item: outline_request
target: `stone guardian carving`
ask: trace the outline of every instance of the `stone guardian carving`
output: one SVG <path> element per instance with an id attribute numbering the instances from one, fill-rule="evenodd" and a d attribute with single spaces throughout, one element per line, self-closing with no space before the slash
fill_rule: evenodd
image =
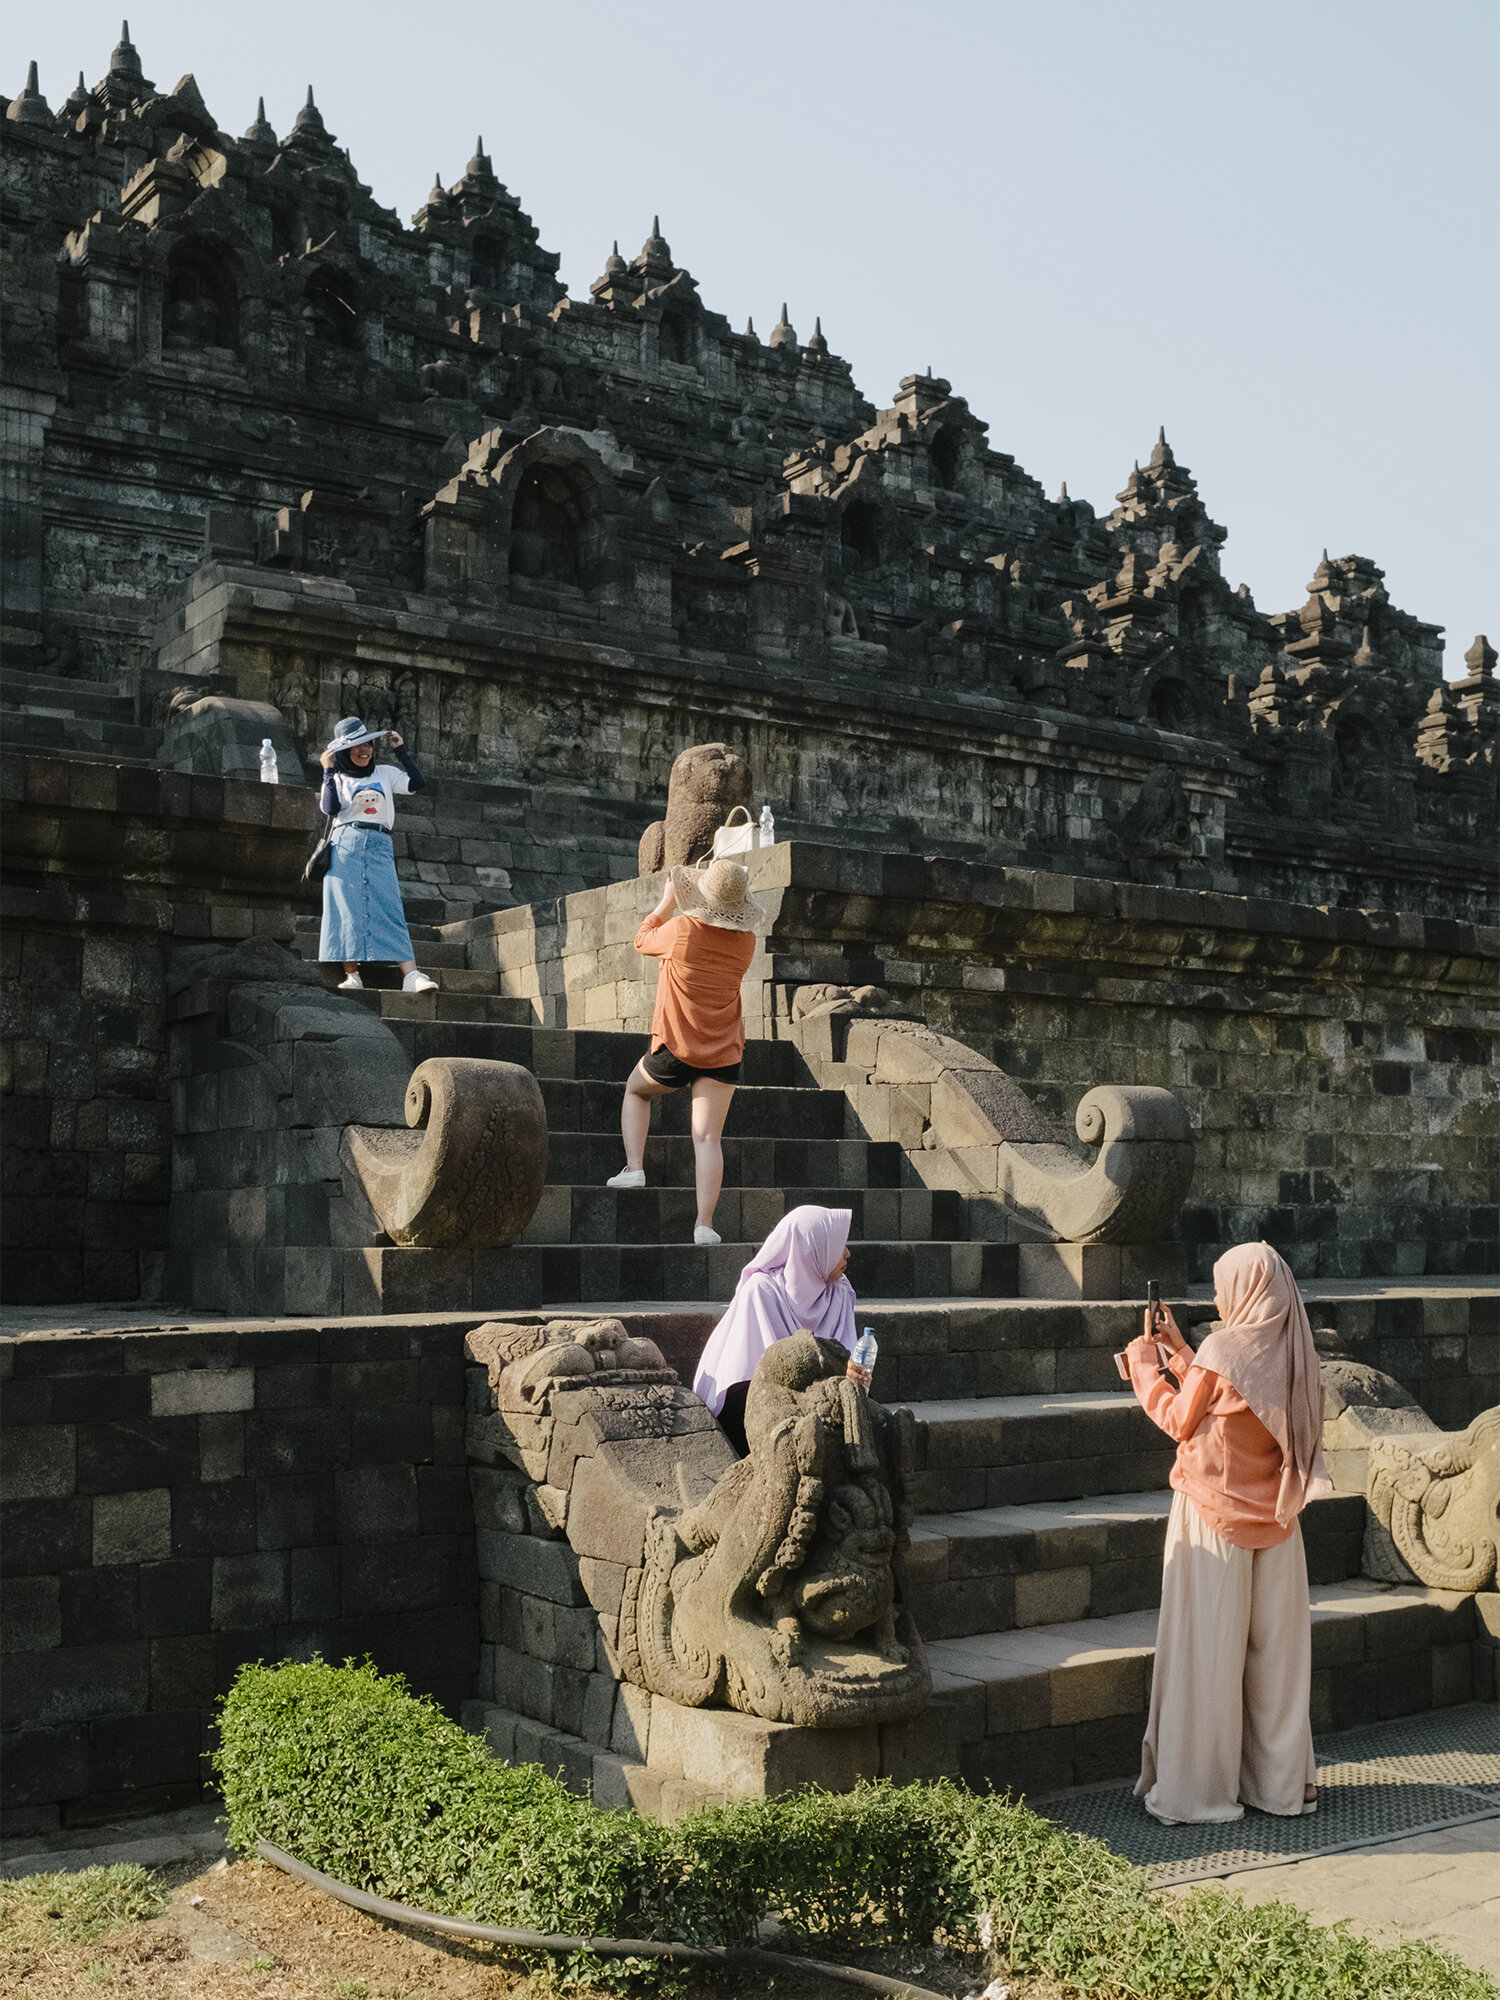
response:
<path id="1" fill-rule="evenodd" d="M 620 1662 L 631 1680 L 689 1706 L 724 1705 L 771 1720 L 822 1728 L 902 1718 L 924 1705 L 931 1687 L 924 1649 L 899 1601 L 895 1565 L 907 1536 L 906 1486 L 914 1459 L 914 1421 L 907 1411 L 887 1412 L 846 1376 L 846 1352 L 803 1331 L 778 1343 L 763 1356 L 749 1391 L 745 1422 L 750 1455 L 730 1468 L 703 1502 L 680 1513 L 658 1509 L 647 1530 L 644 1565 L 627 1580 L 620 1630 Z"/>
<path id="2" fill-rule="evenodd" d="M 666 819 L 650 824 L 641 837 L 638 853 L 639 872 L 643 875 L 701 860 L 711 852 L 714 835 L 735 807 L 751 808 L 753 784 L 749 763 L 727 744 L 717 742 L 693 746 L 679 755 L 670 770 Z"/>
<path id="3" fill-rule="evenodd" d="M 468 1336 L 468 1353 L 487 1368 L 493 1409 L 469 1422 L 469 1451 L 476 1463 L 507 1459 L 537 1483 L 537 1498 L 593 1573 L 621 1564 L 618 1619 L 604 1624 L 616 1676 L 688 1708 L 730 1708 L 768 1720 L 824 1730 L 905 1719 L 925 1706 L 932 1688 L 925 1652 L 901 1600 L 900 1576 L 907 1543 L 915 1425 L 910 1413 L 883 1409 L 846 1376 L 846 1351 L 803 1332 L 776 1344 L 762 1359 L 746 1400 L 747 1458 L 740 1461 L 701 1400 L 681 1385 L 652 1340 L 629 1337 L 621 1321 L 555 1321 L 545 1324 L 491 1323 Z"/>

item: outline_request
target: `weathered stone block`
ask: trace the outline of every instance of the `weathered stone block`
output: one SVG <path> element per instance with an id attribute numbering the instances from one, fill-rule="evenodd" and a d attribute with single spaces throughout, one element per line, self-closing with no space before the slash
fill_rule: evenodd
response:
<path id="1" fill-rule="evenodd" d="M 156 1417 L 246 1411 L 255 1405 L 254 1370 L 250 1368 L 184 1370 L 151 1377 L 151 1414 Z"/>
<path id="2" fill-rule="evenodd" d="M 587 1602 L 579 1576 L 576 1557 L 566 1543 L 542 1541 L 528 1535 L 515 1535 L 480 1529 L 477 1536 L 480 1575 L 486 1579 L 564 1605 L 582 1605 Z"/>
<path id="3" fill-rule="evenodd" d="M 4 1461 L 0 1468 L 0 1497 L 7 1501 L 63 1498 L 74 1493 L 77 1481 L 76 1428 L 71 1425 L 43 1425 L 18 1429 L 8 1432 Z"/>
<path id="4" fill-rule="evenodd" d="M 92 1562 L 96 1566 L 129 1564 L 167 1559 L 173 1552 L 171 1493 L 165 1489 L 149 1489 L 143 1491 L 99 1494 L 93 1502 Z"/>
<path id="5" fill-rule="evenodd" d="M 1023 1243 L 1017 1247 L 1022 1297 L 1071 1300 L 1115 1298 L 1121 1296 L 1121 1252 L 1118 1245 L 1059 1243 Z"/>
<path id="6" fill-rule="evenodd" d="M 60 1645 L 63 1636 L 59 1584 L 57 1576 L 15 1576 L 7 1579 L 0 1597 L 0 1647 L 7 1653 L 37 1652 Z"/>
<path id="7" fill-rule="evenodd" d="M 772 1796 L 804 1784 L 816 1784 L 830 1791 L 849 1790 L 861 1778 L 878 1777 L 880 1760 L 879 1730 L 875 1724 L 832 1730 L 800 1728 L 720 1709 L 692 1709 L 658 1696 L 653 1700 L 647 1766 L 738 1797 Z"/>

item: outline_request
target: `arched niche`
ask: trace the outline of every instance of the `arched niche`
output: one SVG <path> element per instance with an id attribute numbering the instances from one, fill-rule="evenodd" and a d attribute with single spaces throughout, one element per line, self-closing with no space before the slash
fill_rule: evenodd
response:
<path id="1" fill-rule="evenodd" d="M 662 361 L 688 367 L 697 367 L 697 330 L 691 315 L 679 309 L 670 309 L 663 314 L 658 333 L 658 353 Z"/>
<path id="2" fill-rule="evenodd" d="M 504 245 L 497 235 L 487 232 L 476 236 L 470 243 L 470 284 L 474 289 L 497 291 L 501 289 L 504 260 Z"/>
<path id="3" fill-rule="evenodd" d="M 507 563 L 512 593 L 524 596 L 529 591 L 579 591 L 597 601 L 614 601 L 624 593 L 629 568 L 619 548 L 623 505 L 613 478 L 599 454 L 578 435 L 546 427 L 510 451 L 495 470 L 495 505 L 506 526 Z"/>
<path id="4" fill-rule="evenodd" d="M 232 253 L 211 239 L 189 238 L 175 243 L 169 254 L 163 283 L 162 342 L 165 351 L 180 353 L 209 348 L 238 352 L 240 341 L 239 296 Z"/>
<path id="5" fill-rule="evenodd" d="M 529 468 L 517 486 L 511 513 L 510 574 L 538 582 L 578 585 L 581 573 L 581 530 L 585 518 L 574 483 L 565 470 L 544 464 Z"/>
<path id="6" fill-rule="evenodd" d="M 1384 806 L 1386 787 L 1380 738 L 1373 718 L 1356 712 L 1337 716 L 1332 727 L 1336 780 L 1339 794 L 1348 802 L 1376 809 Z"/>
<path id="7" fill-rule="evenodd" d="M 1197 707 L 1190 689 L 1181 681 L 1166 675 L 1153 681 L 1147 695 L 1147 713 L 1156 726 L 1173 733 L 1190 733 L 1195 723 Z"/>
<path id="8" fill-rule="evenodd" d="M 856 499 L 850 501 L 843 509 L 840 521 L 840 540 L 844 577 L 878 568 L 883 558 L 883 540 L 881 514 L 878 505 L 873 501 Z"/>
<path id="9" fill-rule="evenodd" d="M 929 445 L 929 462 L 935 484 L 942 490 L 953 490 L 958 486 L 961 467 L 964 441 L 962 431 L 951 425 L 945 425 L 939 429 Z"/>

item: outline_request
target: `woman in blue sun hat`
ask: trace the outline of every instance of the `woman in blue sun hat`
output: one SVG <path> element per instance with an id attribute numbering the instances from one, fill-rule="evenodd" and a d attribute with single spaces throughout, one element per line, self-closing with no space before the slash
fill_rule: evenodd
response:
<path id="1" fill-rule="evenodd" d="M 321 810 L 332 819 L 330 863 L 323 879 L 323 908 L 319 960 L 344 963 L 346 975 L 340 990 L 361 989 L 360 963 L 396 961 L 403 974 L 403 992 L 435 991 L 436 982 L 416 968 L 396 870 L 392 834 L 395 796 L 421 791 L 426 783 L 397 731 L 370 730 L 355 716 L 340 721 L 322 756 Z M 382 739 L 400 762 L 377 762 L 374 745 Z"/>

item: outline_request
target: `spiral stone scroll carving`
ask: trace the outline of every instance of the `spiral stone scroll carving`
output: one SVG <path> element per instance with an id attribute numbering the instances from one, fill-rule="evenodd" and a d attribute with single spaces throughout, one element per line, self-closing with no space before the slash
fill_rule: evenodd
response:
<path id="1" fill-rule="evenodd" d="M 544 1101 L 535 1077 L 517 1064 L 476 1059 L 434 1057 L 420 1064 L 411 1074 L 404 1106 L 409 1129 L 352 1125 L 345 1130 L 344 1157 L 364 1189 L 383 1230 L 400 1246 L 476 1250 L 509 1246 L 526 1229 L 540 1200 L 547 1172 L 547 1125 Z"/>
<path id="2" fill-rule="evenodd" d="M 1368 1502 L 1416 1579 L 1434 1588 L 1470 1592 L 1494 1588 L 1500 1539 L 1500 1407 L 1483 1411 L 1464 1432 L 1420 1440 L 1381 1439 L 1370 1447 Z"/>
<path id="3" fill-rule="evenodd" d="M 925 1182 L 999 1200 L 1040 1237 L 1067 1243 L 1147 1244 L 1170 1236 L 1192 1181 L 1196 1148 L 1186 1108 L 1168 1089 L 1144 1085 L 1099 1085 L 1086 1092 L 1078 1107 L 1074 1125 L 1078 1138 L 1096 1151 L 1090 1162 L 1079 1155 L 1017 1081 L 969 1046 L 915 1022 L 880 1018 L 851 1019 L 836 1073 L 845 1084 L 852 1069 L 889 1091 L 888 1125 Z M 820 1058 L 813 1040 L 820 1010 L 798 1017 L 794 1000 L 793 1015 L 805 1054 L 815 1067 Z"/>

